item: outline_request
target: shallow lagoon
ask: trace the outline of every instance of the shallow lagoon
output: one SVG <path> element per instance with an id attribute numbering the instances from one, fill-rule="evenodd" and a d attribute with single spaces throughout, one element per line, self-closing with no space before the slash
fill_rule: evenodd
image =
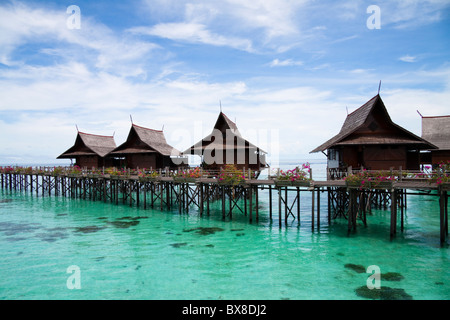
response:
<path id="1" fill-rule="evenodd" d="M 405 231 L 391 240 L 389 236 L 389 211 L 374 210 L 368 218 L 368 227 L 359 222 L 357 231 L 348 236 L 346 219 L 336 219 L 328 226 L 326 215 L 326 197 L 322 196 L 322 213 L 320 229 L 311 233 L 310 209 L 311 200 L 308 192 L 302 193 L 301 221 L 290 219 L 287 228 L 278 229 L 277 200 L 274 192 L 274 221 L 268 220 L 268 201 L 267 190 L 260 193 L 260 220 L 251 224 L 241 212 L 234 213 L 232 219 L 222 220 L 220 203 L 212 206 L 211 215 L 200 217 L 195 208 L 187 214 L 178 214 L 177 210 L 169 212 L 60 197 L 42 197 L 25 193 L 0 192 L 0 299 L 276 299 L 450 299 L 450 255 L 448 245 L 441 247 L 439 243 L 439 214 L 437 197 L 409 196 L 405 220 Z M 369 275 L 363 270 L 372 265 L 378 266 L 382 274 L 382 292 L 373 296 L 365 289 Z M 79 266 L 81 289 L 68 290 L 67 279 L 72 275 L 65 271 L 72 265 Z"/>

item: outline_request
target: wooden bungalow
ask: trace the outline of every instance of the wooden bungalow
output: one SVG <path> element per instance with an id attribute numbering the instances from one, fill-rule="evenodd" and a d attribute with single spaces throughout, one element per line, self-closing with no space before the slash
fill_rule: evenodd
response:
<path id="1" fill-rule="evenodd" d="M 80 132 L 78 132 L 74 145 L 66 151 L 56 158 L 59 159 L 75 159 L 75 164 L 81 167 L 96 168 L 105 166 L 106 167 L 113 165 L 111 159 L 107 158 L 107 154 L 113 150 L 116 146 L 113 136 L 107 136 L 97 135 Z"/>
<path id="2" fill-rule="evenodd" d="M 120 165 L 131 169 L 142 168 L 163 169 L 167 167 L 173 169 L 177 167 L 185 160 L 180 158 L 181 152 L 168 144 L 162 130 L 157 130 L 146 128 L 133 124 L 132 125 L 127 140 L 109 153 L 109 157 L 114 157 L 116 162 L 120 163 Z M 171 157 L 177 157 L 177 161 Z"/>
<path id="3" fill-rule="evenodd" d="M 249 169 L 259 171 L 267 166 L 265 156 L 266 152 L 242 137 L 235 123 L 228 118 L 224 113 L 220 112 L 212 132 L 207 136 L 183 152 L 183 154 L 197 155 L 202 158 L 202 166 L 210 170 L 218 170 L 227 164 L 233 164 L 239 169 Z"/>
<path id="4" fill-rule="evenodd" d="M 438 116 L 422 117 L 422 138 L 434 144 L 439 149 L 430 150 L 430 152 L 423 155 L 421 162 L 424 164 L 428 164 L 437 165 L 442 162 L 450 161 L 450 115 L 445 116 Z"/>
<path id="5" fill-rule="evenodd" d="M 327 151 L 329 178 L 333 179 L 340 176 L 339 172 L 345 172 L 350 165 L 355 169 L 363 167 L 369 170 L 388 170 L 392 167 L 396 169 L 401 168 L 411 170 L 418 170 L 420 163 L 420 150 L 436 149 L 433 144 L 401 127 L 392 121 L 379 94 L 356 110 L 348 115 L 339 133 L 315 149 L 311 153 Z"/>

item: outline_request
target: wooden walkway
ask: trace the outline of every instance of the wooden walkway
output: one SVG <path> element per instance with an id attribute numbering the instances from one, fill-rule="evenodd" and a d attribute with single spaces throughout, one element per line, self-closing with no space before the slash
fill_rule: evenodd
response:
<path id="1" fill-rule="evenodd" d="M 348 220 L 349 233 L 356 228 L 358 218 L 366 225 L 366 213 L 374 205 L 390 209 L 390 236 L 395 236 L 397 229 L 397 218 L 400 210 L 400 230 L 404 229 L 404 210 L 407 206 L 406 195 L 423 195 L 439 197 L 440 237 L 441 244 L 445 244 L 448 237 L 448 190 L 422 180 L 413 179 L 393 182 L 392 188 L 373 190 L 368 189 L 348 188 L 343 180 L 314 181 L 308 186 L 298 185 L 286 186 L 280 185 L 273 179 L 263 179 L 247 180 L 242 185 L 224 185 L 214 178 L 199 178 L 194 180 L 181 182 L 171 177 L 159 177 L 145 181 L 136 176 L 114 178 L 107 175 L 97 175 L 87 174 L 75 176 L 60 174 L 41 173 L 37 174 L 15 173 L 0 173 L 0 185 L 3 190 L 27 191 L 42 196 L 63 196 L 115 203 L 142 206 L 145 210 L 149 207 L 161 210 L 169 210 L 178 209 L 179 213 L 189 212 L 190 208 L 198 208 L 199 215 L 210 214 L 210 205 L 214 202 L 221 202 L 223 219 L 232 218 L 233 213 L 240 212 L 247 216 L 250 223 L 255 219 L 259 220 L 259 204 L 260 190 L 268 190 L 269 204 L 269 219 L 273 218 L 273 192 L 277 193 L 279 228 L 284 222 L 287 227 L 289 218 L 297 219 L 300 224 L 301 201 L 300 192 L 311 192 L 311 229 L 320 228 L 321 200 L 321 193 L 326 192 L 328 202 L 327 211 L 328 223 L 340 216 Z"/>

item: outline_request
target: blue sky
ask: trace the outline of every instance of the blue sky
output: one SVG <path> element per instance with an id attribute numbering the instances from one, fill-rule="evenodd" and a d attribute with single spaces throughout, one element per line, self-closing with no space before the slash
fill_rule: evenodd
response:
<path id="1" fill-rule="evenodd" d="M 183 151 L 211 131 L 222 105 L 223 112 L 236 121 L 242 135 L 280 160 L 286 159 L 323 158 L 321 154 L 310 155 L 309 151 L 338 133 L 347 114 L 363 104 L 377 94 L 378 84 L 382 80 L 381 95 L 393 121 L 416 134 L 421 135 L 421 121 L 416 109 L 425 116 L 450 114 L 450 4 L 449 0 L 357 1 L 270 0 L 174 1 L 150 0 L 124 1 L 18 1 L 0 0 L 0 164 L 59 163 L 55 158 L 73 144 L 77 125 L 80 131 L 97 134 L 114 135 L 117 145 L 124 142 L 130 128 L 130 114 L 137 125 L 164 130 L 168 142 Z M 71 4 L 80 7 L 80 29 L 69 29 L 66 22 L 70 16 L 66 11 Z M 369 29 L 366 24 L 372 13 L 366 10 L 372 4 L 380 8 L 380 29 Z"/>

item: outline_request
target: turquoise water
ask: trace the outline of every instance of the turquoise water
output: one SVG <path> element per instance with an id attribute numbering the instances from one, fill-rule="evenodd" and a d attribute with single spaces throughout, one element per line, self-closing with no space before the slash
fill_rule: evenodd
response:
<path id="1" fill-rule="evenodd" d="M 219 203 L 212 207 L 211 215 L 201 217 L 194 208 L 187 214 L 178 214 L 177 210 L 169 212 L 60 197 L 43 197 L 28 193 L 0 191 L 0 299 L 243 299 L 277 300 L 282 299 L 366 299 L 358 294 L 370 275 L 363 270 L 371 265 L 378 266 L 382 274 L 395 273 L 397 281 L 381 280 L 381 286 L 400 290 L 403 298 L 422 299 L 450 299 L 450 255 L 448 246 L 439 246 L 439 214 L 437 197 L 409 196 L 405 220 L 405 231 L 391 240 L 389 236 L 389 211 L 374 210 L 368 218 L 368 227 L 359 222 L 356 232 L 347 235 L 347 220 L 340 218 L 328 225 L 326 214 L 326 195 L 322 196 L 321 229 L 311 232 L 311 201 L 309 193 L 302 193 L 301 225 L 291 217 L 287 227 L 278 228 L 277 199 L 274 192 L 274 220 L 268 220 L 268 191 L 260 192 L 260 220 L 251 224 L 240 211 L 223 221 Z M 80 289 L 68 289 L 67 281 L 73 274 L 67 272 L 67 268 L 74 265 L 79 268 Z"/>

